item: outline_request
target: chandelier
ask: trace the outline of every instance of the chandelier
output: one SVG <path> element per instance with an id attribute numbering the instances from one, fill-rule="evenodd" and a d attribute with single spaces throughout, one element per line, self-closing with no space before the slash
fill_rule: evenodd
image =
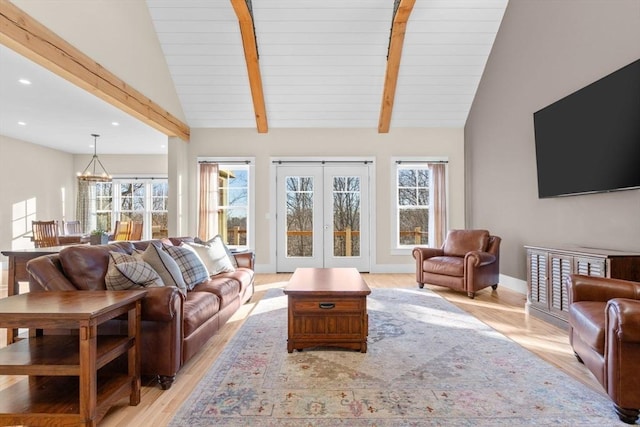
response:
<path id="1" fill-rule="evenodd" d="M 97 155 L 97 138 L 101 135 L 95 134 L 91 134 L 94 138 L 94 153 L 92 159 L 86 167 L 82 173 L 78 173 L 78 181 L 95 182 L 108 182 L 112 181 L 112 177 L 108 173 L 103 165 L 100 161 Z M 99 173 L 98 165 L 101 169 L 101 173 Z"/>

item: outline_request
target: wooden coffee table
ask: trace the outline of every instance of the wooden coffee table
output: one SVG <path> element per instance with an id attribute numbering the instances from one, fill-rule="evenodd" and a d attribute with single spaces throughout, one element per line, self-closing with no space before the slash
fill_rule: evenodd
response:
<path id="1" fill-rule="evenodd" d="M 306 348 L 323 346 L 347 348 L 367 352 L 368 318 L 365 298 L 372 292 L 356 268 L 297 268 L 283 292 L 288 296 L 288 340 L 287 349 L 289 353 Z"/>

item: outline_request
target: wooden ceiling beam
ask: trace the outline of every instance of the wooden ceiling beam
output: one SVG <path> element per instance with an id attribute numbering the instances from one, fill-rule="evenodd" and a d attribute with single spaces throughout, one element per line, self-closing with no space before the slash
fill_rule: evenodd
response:
<path id="1" fill-rule="evenodd" d="M 400 3 L 394 16 L 391 31 L 384 87 L 378 129 L 378 133 L 388 133 L 392 114 L 396 89 L 406 27 L 410 15 L 416 0 L 400 0 Z"/>
<path id="2" fill-rule="evenodd" d="M 175 136 L 185 141 L 189 140 L 191 130 L 188 126 L 96 62 L 7 0 L 0 0 L 0 42 L 15 51 L 74 84 L 84 89 L 123 111 L 131 115 L 168 136 Z"/>
<path id="3" fill-rule="evenodd" d="M 247 66 L 248 75 L 258 133 L 268 133 L 268 126 L 264 95 L 260 70 L 256 39 L 252 14 L 249 8 L 246 0 L 230 0 L 239 22 L 240 29 L 243 45 L 245 59 Z"/>

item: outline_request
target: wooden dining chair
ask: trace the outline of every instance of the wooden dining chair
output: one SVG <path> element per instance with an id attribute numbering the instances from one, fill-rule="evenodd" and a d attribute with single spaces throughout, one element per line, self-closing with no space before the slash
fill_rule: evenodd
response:
<path id="1" fill-rule="evenodd" d="M 58 231 L 58 223 L 54 220 L 49 221 L 32 221 L 32 227 L 33 241 L 36 248 L 59 246 Z"/>
<path id="2" fill-rule="evenodd" d="M 63 226 L 64 234 L 69 235 L 81 234 L 82 232 L 80 221 L 76 220 L 71 220 L 73 221 L 63 221 Z"/>
<path id="3" fill-rule="evenodd" d="M 113 240 L 118 241 L 124 241 L 128 240 L 131 232 L 131 222 L 123 222 L 118 220 L 115 224 L 115 228 Z"/>
<path id="4" fill-rule="evenodd" d="M 141 222 L 133 222 L 131 223 L 130 232 L 129 236 L 127 240 L 134 240 L 134 241 L 143 239 L 142 238 L 143 226 L 143 222 L 139 221 Z"/>

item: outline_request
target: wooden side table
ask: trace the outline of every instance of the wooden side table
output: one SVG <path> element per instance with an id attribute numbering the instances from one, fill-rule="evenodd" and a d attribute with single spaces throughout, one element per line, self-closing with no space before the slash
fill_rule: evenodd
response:
<path id="1" fill-rule="evenodd" d="M 33 292 L 0 299 L 0 327 L 18 328 L 23 327 L 37 329 L 36 335 L 0 349 L 0 375 L 29 375 L 28 379 L 22 380 L 0 392 L 0 425 L 26 425 L 43 426 L 64 425 L 95 426 L 115 401 L 128 395 L 130 406 L 140 403 L 140 329 L 141 301 L 147 291 L 141 290 L 121 291 L 69 291 Z M 120 315 L 126 315 L 128 320 L 128 335 L 98 335 L 97 328 L 101 324 Z M 78 330 L 76 335 L 42 335 L 43 328 Z M 127 358 L 121 361 L 127 368 L 117 369 L 120 356 Z"/>
<path id="2" fill-rule="evenodd" d="M 288 340 L 287 349 L 290 354 L 294 349 L 301 350 L 305 348 L 320 346 L 342 347 L 367 352 L 368 320 L 366 297 L 372 292 L 356 268 L 297 268 L 283 292 L 288 295 Z"/>

